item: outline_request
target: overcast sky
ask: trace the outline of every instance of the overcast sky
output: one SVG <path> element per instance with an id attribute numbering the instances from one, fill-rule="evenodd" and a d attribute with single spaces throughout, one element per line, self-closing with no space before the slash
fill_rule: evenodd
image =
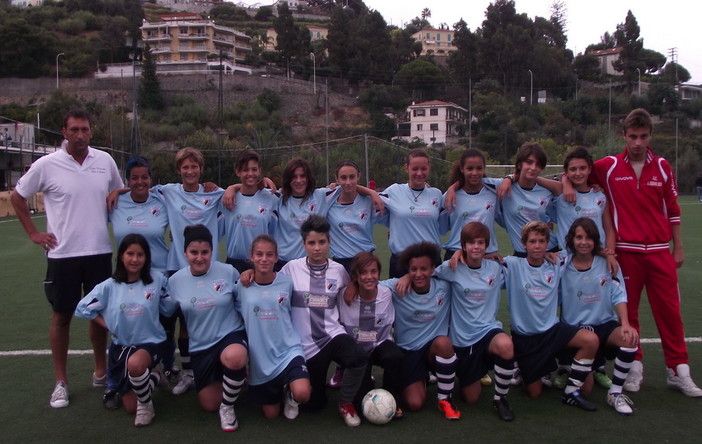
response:
<path id="1" fill-rule="evenodd" d="M 638 21 L 645 48 L 657 51 L 669 58 L 670 48 L 677 48 L 678 62 L 689 71 L 692 76 L 690 83 L 702 84 L 702 40 L 699 35 L 702 17 L 702 3 L 698 0 L 644 0 L 632 1 L 610 0 L 565 0 L 566 6 L 568 46 L 576 55 L 584 50 L 589 44 L 597 43 L 605 32 L 614 33 L 617 23 L 623 23 L 630 8 Z M 484 19 L 489 0 L 444 0 L 437 3 L 427 0 L 363 0 L 368 7 L 379 11 L 388 23 L 400 26 L 421 14 L 423 8 L 429 8 L 431 12 L 430 23 L 436 27 L 445 22 L 450 27 L 462 17 L 472 31 L 478 28 Z M 517 13 L 525 13 L 532 18 L 536 16 L 549 17 L 552 0 L 515 0 Z M 245 4 L 273 4 L 274 0 L 251 1 L 243 0 Z"/>

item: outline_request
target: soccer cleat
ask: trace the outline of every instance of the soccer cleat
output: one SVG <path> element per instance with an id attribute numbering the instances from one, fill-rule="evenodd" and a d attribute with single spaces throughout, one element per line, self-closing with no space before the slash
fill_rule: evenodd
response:
<path id="1" fill-rule="evenodd" d="M 643 365 L 640 360 L 633 361 L 624 384 L 623 389 L 630 392 L 637 392 L 639 391 L 643 381 Z"/>
<path id="2" fill-rule="evenodd" d="M 601 387 L 607 389 L 611 387 L 612 383 L 611 379 L 607 375 L 604 370 L 604 368 L 600 368 L 593 372 L 593 376 L 596 383 Z"/>
<path id="3" fill-rule="evenodd" d="M 172 394 L 176 395 L 180 395 L 186 392 L 191 389 L 194 385 L 194 377 L 192 373 L 185 370 L 181 372 L 181 376 L 177 384 L 172 388 Z"/>
<path id="4" fill-rule="evenodd" d="M 68 387 L 62 380 L 56 383 L 54 391 L 52 393 L 50 400 L 50 406 L 53 408 L 63 408 L 69 406 L 69 396 Z"/>
<path id="5" fill-rule="evenodd" d="M 153 401 L 146 402 L 148 403 L 137 402 L 137 406 L 134 424 L 137 427 L 143 427 L 149 425 L 152 421 L 155 416 Z"/>
<path id="6" fill-rule="evenodd" d="M 561 390 L 565 388 L 567 385 L 569 376 L 568 372 L 558 370 L 553 380 L 553 387 Z"/>
<path id="7" fill-rule="evenodd" d="M 341 367 L 337 366 L 337 367 L 327 383 L 327 386 L 330 388 L 337 389 L 341 387 L 343 377 L 344 369 L 345 368 Z"/>
<path id="8" fill-rule="evenodd" d="M 607 404 L 613 408 L 617 413 L 624 415 L 629 415 L 633 414 L 633 403 L 630 398 L 626 395 L 622 393 L 608 393 L 607 398 Z"/>
<path id="9" fill-rule="evenodd" d="M 545 375 L 540 378 L 540 381 L 544 387 L 551 388 L 553 387 L 553 381 L 551 375 Z"/>
<path id="10" fill-rule="evenodd" d="M 355 427 L 361 425 L 361 419 L 357 413 L 355 408 L 351 402 L 344 402 L 339 404 L 339 413 L 342 418 L 347 426 L 351 427 Z"/>
<path id="11" fill-rule="evenodd" d="M 507 400 L 507 396 L 502 396 L 497 399 L 493 399 L 493 405 L 499 417 L 503 420 L 509 422 L 514 420 L 514 414 Z"/>
<path id="12" fill-rule="evenodd" d="M 164 371 L 164 375 L 165 375 L 169 383 L 169 384 L 176 385 L 180 379 L 180 376 L 181 372 L 179 368 L 175 366 L 174 366 L 169 370 Z"/>
<path id="13" fill-rule="evenodd" d="M 288 387 L 285 390 L 283 412 L 285 418 L 290 419 L 295 419 L 299 414 L 299 403 L 294 400 L 291 392 Z"/>
<path id="14" fill-rule="evenodd" d="M 121 403 L 119 394 L 117 390 L 111 389 L 106 389 L 103 395 L 102 400 L 104 407 L 111 410 L 118 409 Z"/>
<path id="15" fill-rule="evenodd" d="M 577 390 L 569 394 L 563 393 L 562 397 L 562 401 L 564 404 L 571 405 L 577 407 L 586 411 L 596 411 L 597 409 L 596 405 L 589 401 L 584 397 Z"/>
<path id="16" fill-rule="evenodd" d="M 226 432 L 232 432 L 238 430 L 238 423 L 234 409 L 234 406 L 229 406 L 224 404 L 220 404 L 219 411 L 221 429 Z"/>
<path id="17" fill-rule="evenodd" d="M 492 385 L 493 381 L 489 374 L 485 374 L 480 380 L 480 382 L 481 386 L 488 387 Z"/>
<path id="18" fill-rule="evenodd" d="M 690 369 L 688 364 L 680 364 L 676 367 L 677 373 L 671 368 L 667 368 L 667 387 L 678 390 L 687 396 L 692 397 L 702 397 L 702 390 L 695 384 L 690 375 Z"/>
<path id="19" fill-rule="evenodd" d="M 108 378 L 106 373 L 101 377 L 97 377 L 95 373 L 93 373 L 92 376 L 92 386 L 95 387 L 106 387 L 108 382 Z"/>
<path id="20" fill-rule="evenodd" d="M 442 399 L 438 401 L 438 408 L 444 415 L 447 420 L 457 420 L 461 418 L 461 414 L 459 410 L 454 406 L 450 398 L 446 399 Z"/>
<path id="21" fill-rule="evenodd" d="M 397 420 L 405 418 L 404 417 L 404 413 L 402 409 L 398 407 L 395 412 L 393 419 Z"/>

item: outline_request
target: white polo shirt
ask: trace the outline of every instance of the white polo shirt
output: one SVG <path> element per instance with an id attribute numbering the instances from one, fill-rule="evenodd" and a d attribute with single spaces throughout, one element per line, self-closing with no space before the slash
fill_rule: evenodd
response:
<path id="1" fill-rule="evenodd" d="M 111 253 L 111 244 L 107 227 L 106 197 L 110 191 L 124 187 L 116 165 L 111 156 L 105 152 L 88 147 L 89 152 L 81 166 L 66 150 L 65 140 L 60 150 L 38 159 L 18 181 L 15 190 L 23 199 L 42 191 L 47 217 L 47 232 L 53 233 L 57 240 L 57 246 L 49 251 L 48 256 L 54 259 Z"/>

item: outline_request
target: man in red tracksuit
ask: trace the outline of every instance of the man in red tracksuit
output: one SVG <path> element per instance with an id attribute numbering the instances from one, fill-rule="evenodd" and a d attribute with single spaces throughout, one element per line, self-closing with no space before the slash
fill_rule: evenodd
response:
<path id="1" fill-rule="evenodd" d="M 639 305 L 642 292 L 645 286 L 662 344 L 667 372 L 667 385 L 692 397 L 702 397 L 702 389 L 698 388 L 691 378 L 680 307 L 677 270 L 683 264 L 684 258 L 681 234 L 681 212 L 677 200 L 678 193 L 674 176 L 669 162 L 663 158 L 655 155 L 649 145 L 653 127 L 651 117 L 647 111 L 640 108 L 632 111 L 625 119 L 623 129 L 626 147 L 623 153 L 598 160 L 594 165 L 591 181 L 602 186 L 610 202 L 610 207 L 617 234 L 616 245 L 610 244 L 608 248 L 614 248 L 624 276 L 628 299 L 628 315 L 630 324 L 639 331 Z M 624 387 L 627 391 L 638 391 L 643 380 L 642 352 L 640 347 Z M 672 253 L 668 245 L 672 238 Z"/>

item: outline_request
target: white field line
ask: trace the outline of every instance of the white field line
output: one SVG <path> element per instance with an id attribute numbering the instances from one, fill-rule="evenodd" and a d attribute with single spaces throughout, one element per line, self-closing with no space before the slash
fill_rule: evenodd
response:
<path id="1" fill-rule="evenodd" d="M 0 357 L 17 356 L 39 356 L 50 355 L 51 351 L 47 349 L 41 350 L 22 350 L 0 351 Z M 68 355 L 92 355 L 92 350 L 69 350 Z M 640 343 L 647 344 L 658 344 L 662 341 L 658 338 L 643 338 Z M 689 337 L 685 339 L 687 343 L 702 343 L 702 337 Z"/>
<path id="2" fill-rule="evenodd" d="M 6 220 L 0 221 L 0 224 L 18 221 L 18 220 L 15 216 L 14 218 Z M 46 215 L 44 214 L 38 214 L 40 215 L 35 215 L 31 216 L 32 219 L 41 218 L 46 218 Z"/>

